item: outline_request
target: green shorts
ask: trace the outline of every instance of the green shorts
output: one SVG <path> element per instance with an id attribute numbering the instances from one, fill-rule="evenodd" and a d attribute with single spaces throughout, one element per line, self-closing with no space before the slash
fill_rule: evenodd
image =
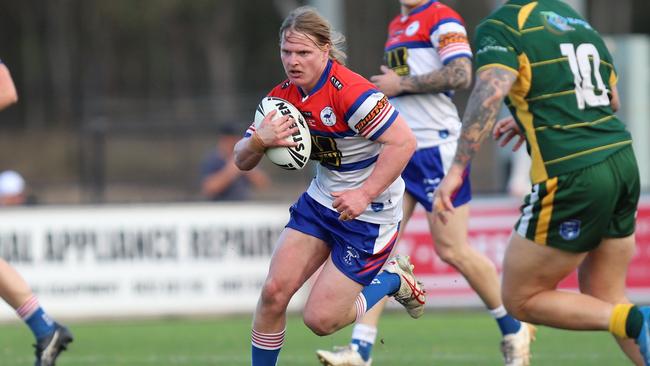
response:
<path id="1" fill-rule="evenodd" d="M 516 233 L 536 243 L 572 252 L 585 252 L 596 248 L 604 238 L 619 238 L 633 235 L 635 228 L 635 220 L 640 191 L 639 171 L 632 147 L 628 146 L 615 152 L 600 163 L 549 179 L 533 186 L 531 194 L 526 197 L 521 209 L 521 215 L 515 226 Z"/>

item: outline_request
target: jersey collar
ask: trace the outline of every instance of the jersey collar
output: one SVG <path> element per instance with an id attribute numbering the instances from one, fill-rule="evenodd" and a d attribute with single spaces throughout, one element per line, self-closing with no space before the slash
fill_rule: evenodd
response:
<path id="1" fill-rule="evenodd" d="M 404 16 L 409 17 L 425 10 L 434 3 L 438 1 L 436 0 L 431 0 L 426 3 L 414 9 Z"/>
<path id="2" fill-rule="evenodd" d="M 330 59 L 327 64 L 323 72 L 314 88 L 313 88 L 309 94 L 306 94 L 303 89 L 299 87 L 297 88 L 301 95 L 303 99 L 304 99 L 314 94 L 322 88 L 325 84 L 327 80 L 333 64 L 332 60 Z"/>

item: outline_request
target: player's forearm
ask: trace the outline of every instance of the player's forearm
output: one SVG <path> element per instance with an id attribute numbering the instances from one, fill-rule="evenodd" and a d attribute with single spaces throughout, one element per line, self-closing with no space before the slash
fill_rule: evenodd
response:
<path id="1" fill-rule="evenodd" d="M 405 121 L 400 128 L 392 132 L 400 138 L 384 142 L 382 150 L 378 157 L 375 167 L 368 179 L 364 183 L 361 188 L 373 199 L 380 195 L 384 191 L 399 177 L 415 150 L 416 146 L 416 140 Z"/>
<path id="2" fill-rule="evenodd" d="M 253 137 L 241 139 L 235 146 L 234 151 L 234 156 L 235 164 L 240 170 L 247 171 L 252 169 L 258 165 L 264 155 L 265 147 L 261 145 L 258 139 L 257 140 L 253 134 Z"/>
<path id="3" fill-rule="evenodd" d="M 452 90 L 466 89 L 471 85 L 472 77 L 472 70 L 471 60 L 466 57 L 461 57 L 453 60 L 442 68 L 438 70 L 425 74 L 414 76 L 403 76 L 400 83 L 401 89 L 406 93 L 429 93 L 433 92 L 437 93 Z"/>
<path id="4" fill-rule="evenodd" d="M 482 142 L 490 133 L 501 108 L 503 101 L 516 78 L 516 74 L 510 71 L 496 67 L 490 67 L 480 72 L 477 76 L 476 84 L 471 94 L 463 117 L 461 135 L 454 160 L 454 164 L 463 169 L 471 160 L 480 148 Z"/>

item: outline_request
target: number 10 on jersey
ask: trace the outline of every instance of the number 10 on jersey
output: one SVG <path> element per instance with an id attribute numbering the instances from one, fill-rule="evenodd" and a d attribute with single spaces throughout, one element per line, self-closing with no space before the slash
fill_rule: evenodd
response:
<path id="1" fill-rule="evenodd" d="M 607 88 L 603 81 L 600 71 L 600 56 L 596 47 L 590 43 L 580 44 L 576 49 L 572 43 L 564 43 L 560 45 L 562 55 L 567 57 L 572 72 L 574 76 L 575 92 L 579 109 L 585 109 L 585 105 L 590 107 L 601 106 L 605 106 L 610 104 Z M 592 76 L 596 83 L 596 87 L 593 86 Z"/>

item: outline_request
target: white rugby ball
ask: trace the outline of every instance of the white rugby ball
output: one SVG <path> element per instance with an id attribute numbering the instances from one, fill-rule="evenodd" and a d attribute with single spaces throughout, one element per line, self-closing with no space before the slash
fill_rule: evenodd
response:
<path id="1" fill-rule="evenodd" d="M 303 116 L 297 108 L 286 100 L 275 97 L 266 97 L 258 104 L 254 122 L 257 129 L 266 115 L 273 110 L 277 111 L 275 119 L 288 114 L 294 121 L 293 126 L 298 126 L 298 131 L 292 135 L 287 137 L 287 141 L 295 142 L 299 144 L 294 147 L 276 147 L 268 148 L 265 153 L 268 158 L 275 164 L 287 170 L 298 170 L 304 168 L 309 160 L 311 149 L 311 138 L 308 126 Z"/>

